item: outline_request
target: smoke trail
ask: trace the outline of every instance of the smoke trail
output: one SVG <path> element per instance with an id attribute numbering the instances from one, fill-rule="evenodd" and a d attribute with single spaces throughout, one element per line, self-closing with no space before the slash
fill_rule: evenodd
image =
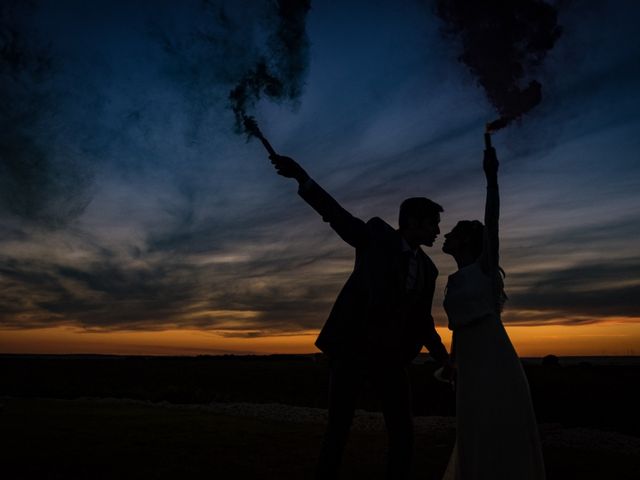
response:
<path id="1" fill-rule="evenodd" d="M 445 32 L 460 39 L 463 51 L 459 58 L 477 78 L 478 82 L 484 89 L 488 98 L 501 117 L 488 125 L 488 129 L 495 130 L 504 127 L 536 106 L 542 99 L 542 85 L 530 75 L 540 65 L 548 51 L 552 48 L 562 32 L 557 23 L 557 11 L 553 6 L 540 0 L 436 0 L 436 12 L 446 25 Z"/>
<path id="2" fill-rule="evenodd" d="M 245 132 L 249 137 L 260 135 L 255 119 L 247 113 L 263 95 L 275 101 L 287 100 L 294 101 L 301 95 L 308 66 L 309 41 L 306 32 L 306 16 L 310 8 L 310 0 L 279 0 L 274 2 L 276 27 L 268 40 L 268 57 L 262 56 L 257 60 L 252 68 L 248 69 L 230 93 L 229 97 L 236 122 L 236 130 L 240 133 Z"/>
<path id="3" fill-rule="evenodd" d="M 0 8 L 0 210 L 40 224 L 52 227 L 59 226 L 82 213 L 88 202 L 84 189 L 86 177 L 78 168 L 73 158 L 58 148 L 47 118 L 52 111 L 54 94 L 48 87 L 54 68 L 49 49 L 39 44 L 34 33 L 24 23 L 33 13 L 33 5 L 16 2 L 3 2 Z"/>

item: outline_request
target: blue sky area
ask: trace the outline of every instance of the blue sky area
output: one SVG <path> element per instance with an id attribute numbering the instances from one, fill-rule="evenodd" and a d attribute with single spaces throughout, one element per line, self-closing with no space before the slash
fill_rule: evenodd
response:
<path id="1" fill-rule="evenodd" d="M 320 328 L 353 264 L 353 253 L 296 194 L 296 184 L 275 174 L 261 145 L 236 134 L 227 95 L 241 73 L 262 50 L 272 24 L 272 1 L 231 2 L 70 2 L 2 2 L 6 22 L 24 37 L 29 52 L 41 52 L 48 62 L 40 73 L 3 73 L 0 149 L 0 326 L 11 328 L 70 325 L 91 329 L 158 330 L 177 327 L 202 328 L 238 336 L 285 334 Z M 638 30 L 640 3 L 631 0 L 564 2 L 558 19 L 565 32 L 534 76 L 543 84 L 543 102 L 519 122 L 493 136 L 500 160 L 502 261 L 509 297 L 504 322 L 525 324 L 598 322 L 615 316 L 640 321 L 640 44 Z M 397 207 L 408 196 L 426 196 L 443 205 L 442 234 L 461 219 L 483 218 L 484 182 L 481 168 L 484 124 L 496 115 L 466 67 L 457 61 L 459 44 L 441 35 L 441 25 L 429 1 L 315 1 L 308 15 L 309 63 L 302 95 L 294 102 L 261 101 L 253 111 L 276 150 L 299 160 L 311 175 L 352 213 L 365 219 L 378 215 L 396 227 Z M 438 325 L 447 324 L 441 306 L 444 283 L 456 264 L 441 252 L 442 235 L 428 252 L 441 270 L 433 309 Z"/>

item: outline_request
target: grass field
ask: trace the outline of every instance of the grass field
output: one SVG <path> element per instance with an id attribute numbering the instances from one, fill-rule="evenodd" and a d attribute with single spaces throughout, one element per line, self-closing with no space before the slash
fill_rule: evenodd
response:
<path id="1" fill-rule="evenodd" d="M 321 424 L 272 421 L 268 419 L 222 415 L 187 407 L 156 406 L 110 400 L 5 399 L 0 415 L 2 430 L 0 454 L 3 479 L 119 479 L 126 478 L 149 479 L 308 479 L 313 477 L 313 468 L 320 443 L 323 428 Z M 637 456 L 615 450 L 560 448 L 556 446 L 544 448 L 549 479 L 595 479 L 637 480 L 640 476 L 639 460 Z M 345 461 L 343 479 L 382 479 L 385 444 L 384 431 L 355 431 L 351 438 Z M 414 479 L 440 479 L 453 444 L 454 431 L 437 429 L 433 432 L 419 432 L 416 437 Z"/>
<path id="2" fill-rule="evenodd" d="M 303 356 L 245 357 L 172 357 L 28 356 L 0 355 L 0 479 L 17 479 L 263 479 L 311 479 L 324 427 L 328 373 L 326 361 L 319 357 Z M 640 395 L 637 388 L 640 369 L 639 363 L 613 364 L 571 363 L 549 368 L 533 362 L 525 365 L 541 430 L 549 480 L 636 480 L 640 479 Z M 455 403 L 452 390 L 433 379 L 434 364 L 428 362 L 411 366 L 416 424 L 415 479 L 440 480 L 454 442 Z M 372 428 L 354 428 L 345 459 L 343 480 L 383 478 L 386 442 L 384 430 L 379 418 Z M 370 389 L 365 388 L 357 406 L 367 412 L 375 412 L 380 405 Z M 359 420 L 375 417 L 376 413 L 365 413 Z M 433 428 L 437 418 L 443 419 L 439 428 Z M 280 413 L 272 416 L 273 407 Z"/>

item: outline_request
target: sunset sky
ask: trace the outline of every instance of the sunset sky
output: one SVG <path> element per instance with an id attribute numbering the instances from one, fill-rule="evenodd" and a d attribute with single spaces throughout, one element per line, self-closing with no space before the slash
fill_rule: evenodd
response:
<path id="1" fill-rule="evenodd" d="M 111 1 L 68 1 L 35 1 L 33 7 L 2 0 L 2 47 L 6 53 L 10 30 L 24 40 L 25 66 L 45 64 L 29 73 L 12 74 L 4 57 L 0 69 L 0 353 L 74 353 L 185 354 L 316 352 L 313 342 L 353 264 L 353 252 L 296 194 L 296 183 L 276 175 L 261 145 L 236 133 L 227 96 L 237 78 L 262 52 L 272 24 L 271 1 Z M 501 259 L 509 298 L 503 318 L 520 355 L 640 355 L 640 40 L 637 25 L 640 3 L 630 0 L 563 2 L 558 19 L 564 33 L 534 76 L 543 84 L 543 102 L 519 123 L 493 135 L 501 165 Z M 460 46 L 445 36 L 429 1 L 314 0 L 307 18 L 309 61 L 302 94 L 293 102 L 260 101 L 254 113 L 277 151 L 293 157 L 346 208 L 364 220 L 377 215 L 396 227 L 398 206 L 405 197 L 426 196 L 443 205 L 441 233 L 449 231 L 459 219 L 483 218 L 484 182 L 481 168 L 484 124 L 496 114 L 467 68 L 457 61 Z M 442 234 L 428 252 L 440 270 L 432 312 L 445 341 L 450 339 L 441 302 L 447 278 L 456 264 L 441 252 Z"/>

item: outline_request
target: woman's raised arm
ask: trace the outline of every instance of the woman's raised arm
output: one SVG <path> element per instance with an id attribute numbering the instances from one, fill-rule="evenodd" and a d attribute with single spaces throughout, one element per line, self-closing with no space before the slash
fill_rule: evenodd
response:
<path id="1" fill-rule="evenodd" d="M 483 249 L 483 266 L 490 275 L 495 276 L 498 270 L 499 264 L 499 215 L 500 205 L 497 175 L 499 164 L 494 147 L 488 147 L 484 152 L 483 168 L 487 182 L 487 187 L 485 207 L 485 235 Z"/>

